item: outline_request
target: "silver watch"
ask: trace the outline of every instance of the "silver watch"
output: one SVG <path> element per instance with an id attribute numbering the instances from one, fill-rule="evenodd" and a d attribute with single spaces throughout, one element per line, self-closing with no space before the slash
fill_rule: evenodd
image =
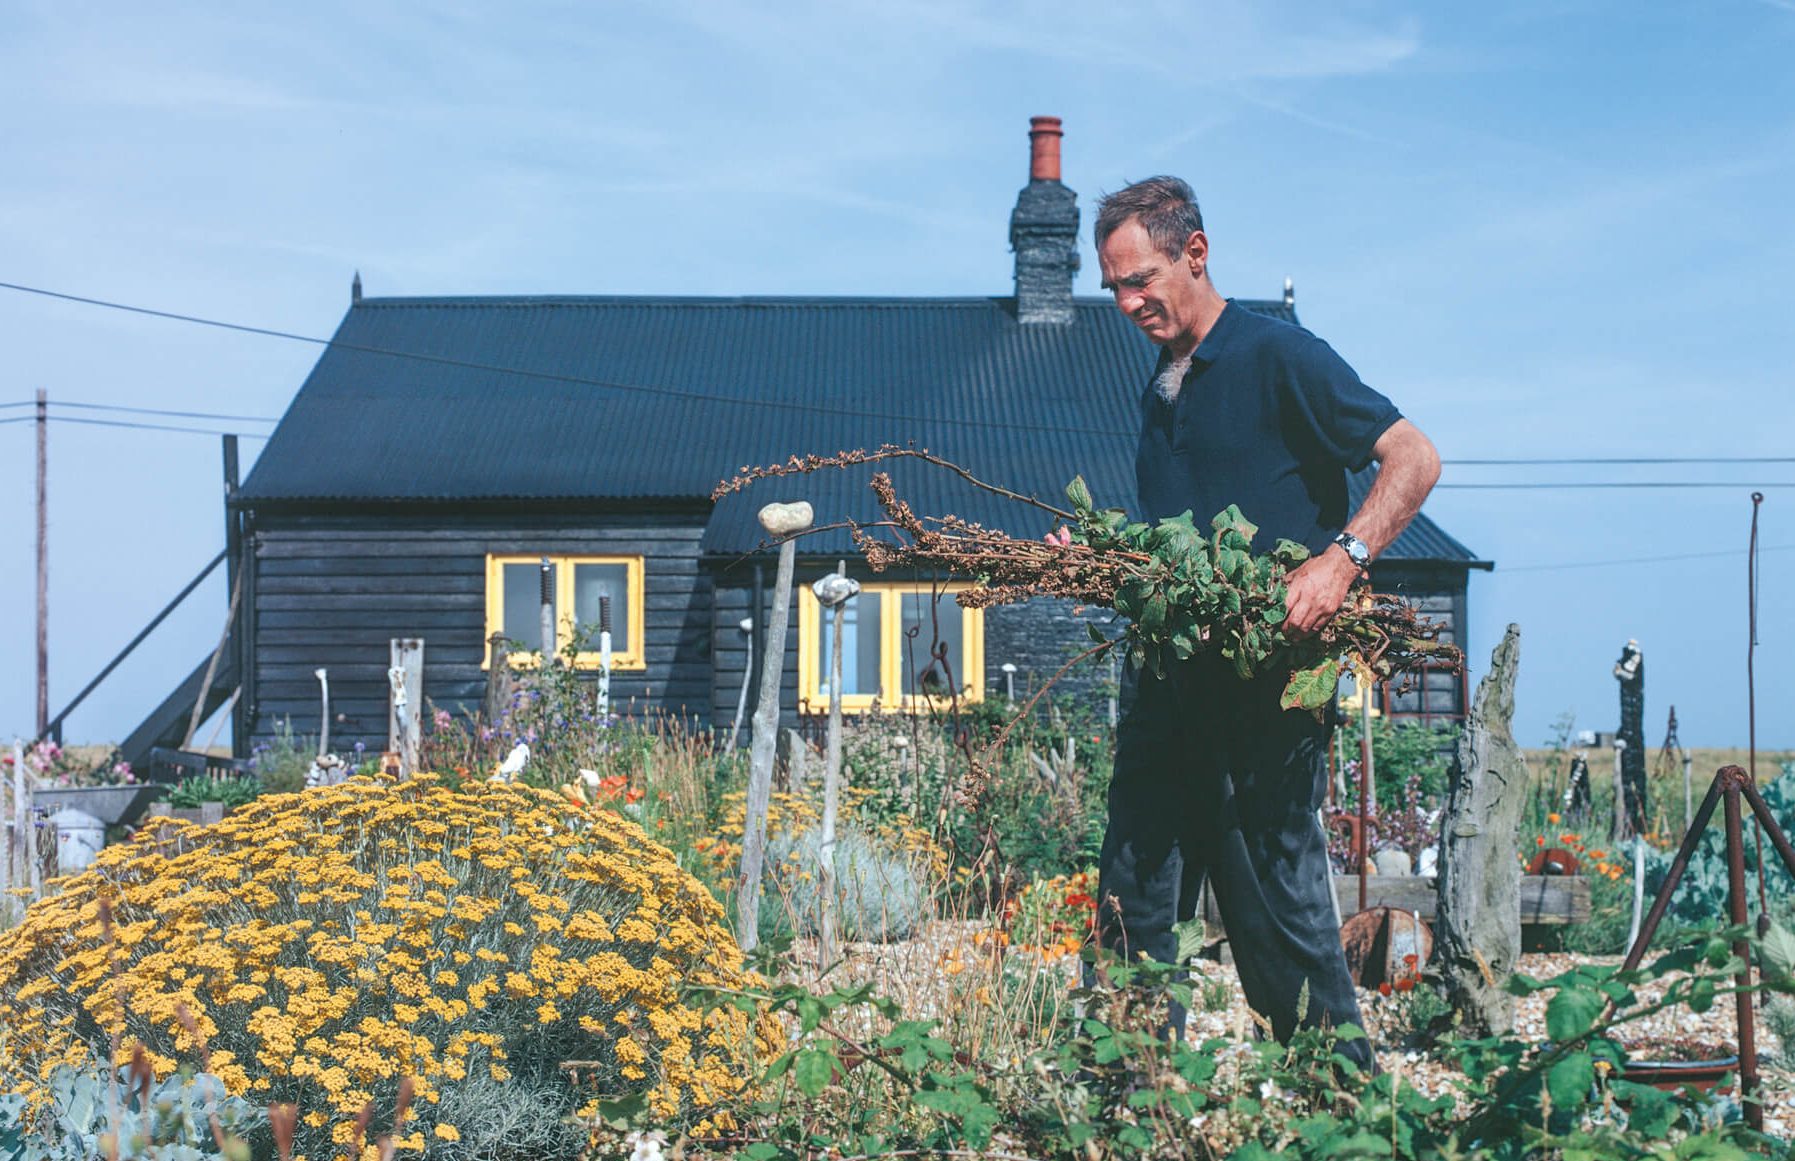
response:
<path id="1" fill-rule="evenodd" d="M 1343 548 L 1355 566 L 1361 570 L 1368 568 L 1371 560 L 1370 548 L 1360 539 L 1349 532 L 1343 531 L 1333 538 L 1333 543 Z"/>

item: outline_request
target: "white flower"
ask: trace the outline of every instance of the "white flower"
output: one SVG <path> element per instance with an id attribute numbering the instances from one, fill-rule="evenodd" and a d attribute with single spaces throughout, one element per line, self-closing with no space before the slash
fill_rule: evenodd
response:
<path id="1" fill-rule="evenodd" d="M 628 1161 L 663 1161 L 663 1147 L 666 1141 L 665 1135 L 659 1131 L 633 1131 L 626 1136 L 624 1144 L 633 1150 L 628 1156 Z"/>
<path id="2" fill-rule="evenodd" d="M 1277 1091 L 1276 1086 L 1272 1080 L 1265 1080 L 1260 1087 L 1260 1095 L 1262 1100 L 1269 1101 L 1273 1098 Z"/>

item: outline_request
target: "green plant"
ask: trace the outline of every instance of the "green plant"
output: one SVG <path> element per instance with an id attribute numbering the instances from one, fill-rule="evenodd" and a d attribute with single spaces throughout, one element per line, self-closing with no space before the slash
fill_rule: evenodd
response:
<path id="1" fill-rule="evenodd" d="M 267 793 L 276 794 L 294 793 L 306 788 L 306 776 L 316 757 L 316 739 L 296 734 L 290 718 L 277 718 L 274 723 L 274 730 L 271 740 L 254 745 L 249 761 L 251 768 Z"/>
<path id="2" fill-rule="evenodd" d="M 263 1111 L 240 1097 L 227 1094 L 218 1077 L 185 1069 L 155 1082 L 142 1064 L 120 1068 L 116 1077 L 108 1077 L 102 1066 L 79 1069 L 60 1065 L 49 1078 L 43 1106 L 33 1115 L 23 1093 L 0 1095 L 0 1161 L 86 1161 L 98 1157 L 189 1161 L 222 1156 L 234 1161 L 247 1161 L 250 1151 L 245 1139 L 267 1122 Z"/>
<path id="3" fill-rule="evenodd" d="M 1093 954 L 1090 985 L 1074 989 L 1060 1021 L 1043 1040 L 978 1052 L 953 1020 L 915 1018 L 867 984 L 842 985 L 826 991 L 789 982 L 714 996 L 713 1002 L 779 1011 L 795 1031 L 791 1043 L 763 1062 L 756 1099 L 743 1107 L 734 1156 L 764 1161 L 849 1155 L 1000 1155 L 1070 1161 L 1130 1158 L 1497 1158 L 1735 1158 L 1785 1155 L 1784 1146 L 1752 1131 L 1692 1090 L 1671 1094 L 1620 1078 L 1627 1054 L 1619 1037 L 1630 1022 L 1674 1006 L 1704 1013 L 1734 990 L 1732 945 L 1746 930 L 1715 931 L 1635 972 L 1584 966 L 1545 981 L 1515 976 L 1511 990 L 1546 992 L 1547 1045 L 1504 1036 L 1444 1041 L 1443 1051 L 1463 1072 L 1453 1091 L 1429 1097 L 1410 1083 L 1399 1068 L 1367 1077 L 1339 1049 L 1364 1035 L 1356 1028 L 1299 1030 L 1287 1044 L 1166 1037 L 1166 1002 L 1191 1003 L 1191 987 L 1169 966 Z M 1795 964 L 1795 937 L 1775 928 L 1755 949 L 1774 987 L 1787 987 Z M 1665 984 L 1662 999 L 1642 1002 L 1633 988 L 1654 981 Z"/>
<path id="4" fill-rule="evenodd" d="M 1725 832 L 1717 816 L 1706 828 L 1673 895 L 1668 916 L 1685 926 L 1695 926 L 1728 912 L 1729 874 L 1725 850 Z M 1795 902 L 1795 885 L 1769 842 L 1762 845 L 1766 866 L 1759 869 L 1759 846 L 1750 840 L 1752 823 L 1748 817 L 1745 826 L 1744 861 L 1754 900 L 1756 879 L 1761 876 L 1773 912 L 1786 912 Z M 1785 833 L 1795 828 L 1795 774 L 1786 772 L 1760 789 L 1761 795 Z M 1655 898 L 1667 876 L 1675 851 L 1652 850 L 1646 855 L 1645 890 L 1647 901 Z"/>
<path id="5" fill-rule="evenodd" d="M 261 781 L 253 776 L 194 775 L 183 779 L 169 792 L 167 799 L 170 806 L 181 809 L 195 809 L 205 803 L 216 802 L 232 809 L 245 805 L 260 796 L 263 790 Z"/>
<path id="6" fill-rule="evenodd" d="M 300 1152 L 316 1156 L 349 1142 L 350 1119 L 370 1102 L 390 1110 L 404 1077 L 416 1082 L 419 1149 L 427 1132 L 453 1145 L 461 1127 L 431 1115 L 443 1092 L 470 1078 L 557 1085 L 566 1114 L 576 1109 L 561 1063 L 584 1060 L 608 1093 L 640 1091 L 666 1123 L 699 1121 L 739 1088 L 750 1026 L 704 1019 L 679 993 L 684 981 L 731 987 L 742 982 L 741 960 L 716 901 L 632 822 L 528 787 L 480 782 L 452 791 L 425 774 L 402 780 L 358 779 L 293 795 L 264 796 L 209 828 L 174 823 L 109 849 L 0 938 L 0 1026 L 7 1030 L 0 1083 L 31 1094 L 55 1061 L 141 1049 L 158 1076 L 209 1044 L 209 1067 L 235 1095 L 301 1105 Z"/>
<path id="7" fill-rule="evenodd" d="M 844 829 L 838 832 L 834 855 L 835 909 L 839 934 L 843 939 L 885 942 L 912 936 L 929 914 L 929 890 L 925 881 L 926 870 L 915 856 L 879 842 L 857 829 Z M 763 905 L 759 913 L 763 934 L 770 935 L 790 930 L 805 935 L 816 935 L 821 919 L 821 832 L 813 827 L 796 832 L 785 830 L 769 836 L 763 882 L 765 897 L 775 905 Z"/>

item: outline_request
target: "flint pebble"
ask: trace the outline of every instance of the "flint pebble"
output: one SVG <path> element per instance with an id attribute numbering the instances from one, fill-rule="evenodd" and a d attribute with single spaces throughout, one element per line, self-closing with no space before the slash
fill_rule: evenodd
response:
<path id="1" fill-rule="evenodd" d="M 758 515 L 760 523 L 769 534 L 776 536 L 785 536 L 804 531 L 810 527 L 814 518 L 812 507 L 809 502 L 799 501 L 791 503 L 774 503 L 763 506 Z"/>

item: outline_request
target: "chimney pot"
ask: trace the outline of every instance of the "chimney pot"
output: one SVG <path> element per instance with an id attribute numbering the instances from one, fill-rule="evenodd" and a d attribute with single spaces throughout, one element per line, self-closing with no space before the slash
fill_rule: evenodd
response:
<path id="1" fill-rule="evenodd" d="M 1036 116 L 1031 118 L 1031 152 L 1030 181 L 1061 181 L 1060 145 L 1063 134 L 1061 118 L 1052 116 Z"/>

